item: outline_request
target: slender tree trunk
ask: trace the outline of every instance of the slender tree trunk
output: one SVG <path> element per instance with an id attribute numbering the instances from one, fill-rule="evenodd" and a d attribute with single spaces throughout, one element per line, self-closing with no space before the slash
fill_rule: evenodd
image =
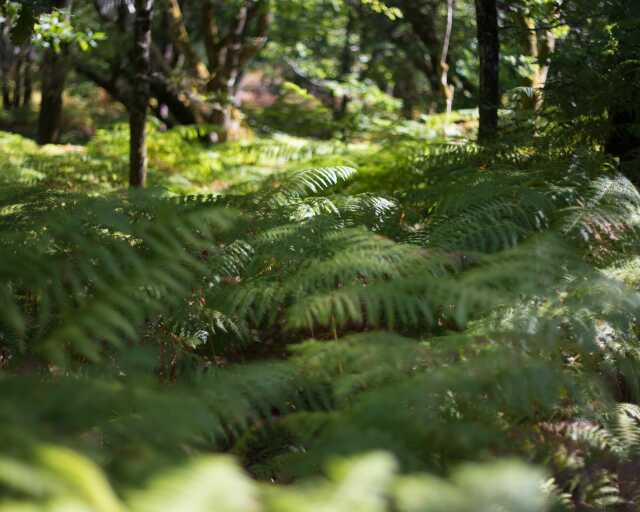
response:
<path id="1" fill-rule="evenodd" d="M 33 50 L 30 46 L 26 52 L 25 59 L 23 79 L 23 88 L 22 107 L 30 107 L 32 101 L 33 89 L 32 69 L 33 65 Z"/>
<path id="2" fill-rule="evenodd" d="M 57 53 L 53 48 L 49 48 L 44 54 L 41 68 L 42 78 L 42 96 L 39 115 L 36 141 L 41 145 L 58 142 L 62 127 L 63 97 L 69 66 L 66 48 Z M 71 10 L 72 0 L 54 0 L 53 7 Z"/>
<path id="3" fill-rule="evenodd" d="M 12 54 L 13 49 L 10 40 L 10 36 L 9 32 L 10 28 L 10 20 L 5 20 L 0 26 L 0 68 L 2 76 L 1 82 L 3 109 L 10 110 L 12 106 L 11 102 L 10 85 L 10 78 Z"/>
<path id="4" fill-rule="evenodd" d="M 68 70 L 68 64 L 64 49 L 59 53 L 50 48 L 45 53 L 42 64 L 42 95 L 38 123 L 37 141 L 40 145 L 58 142 L 62 126 L 63 100 L 63 96 Z"/>
<path id="5" fill-rule="evenodd" d="M 454 16 L 455 0 L 447 0 L 447 20 L 445 34 L 443 40 L 443 44 L 440 61 L 440 71 L 441 75 L 440 79 L 442 90 L 446 103 L 446 110 L 447 116 L 451 114 L 453 108 L 453 104 L 455 93 L 455 87 L 449 83 L 449 65 L 448 60 L 453 26 Z"/>
<path id="6" fill-rule="evenodd" d="M 2 96 L 3 106 L 4 110 L 11 110 L 11 101 L 9 83 L 7 74 L 3 69 L 2 78 Z"/>
<path id="7" fill-rule="evenodd" d="M 486 143 L 496 139 L 498 132 L 498 110 L 500 103 L 499 64 L 500 56 L 500 44 L 498 27 L 497 0 L 475 0 L 477 25 L 477 32 L 480 62 L 480 80 L 479 103 L 480 118 L 479 137 L 479 143 Z"/>
<path id="8" fill-rule="evenodd" d="M 151 19 L 154 0 L 135 0 L 136 13 L 134 33 L 133 62 L 135 78 L 133 90 L 133 96 L 129 109 L 130 139 L 130 174 L 129 183 L 131 187 L 145 187 L 147 167 L 146 126 L 150 91 L 151 53 Z"/>
<path id="9" fill-rule="evenodd" d="M 638 186 L 640 186 L 640 176 L 638 172 L 640 157 L 640 136 L 636 129 L 640 121 L 640 109 L 630 105 L 613 105 L 609 110 L 610 131 L 605 143 L 605 152 L 620 159 L 621 171 L 632 181 Z"/>
<path id="10" fill-rule="evenodd" d="M 13 107 L 18 109 L 21 105 L 22 101 L 22 89 L 23 81 L 22 81 L 24 61 L 21 48 L 15 60 L 14 71 L 14 77 L 13 102 Z"/>

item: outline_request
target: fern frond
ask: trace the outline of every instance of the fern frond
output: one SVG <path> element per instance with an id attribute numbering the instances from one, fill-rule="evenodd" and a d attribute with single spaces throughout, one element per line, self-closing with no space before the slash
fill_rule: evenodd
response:
<path id="1" fill-rule="evenodd" d="M 324 168 L 310 169 L 296 173 L 291 176 L 286 178 L 283 184 L 278 188 L 276 193 L 270 201 L 275 205 L 288 204 L 293 200 L 302 198 L 312 194 L 318 194 L 336 185 L 341 182 L 345 182 L 353 177 L 356 173 L 355 169 L 348 167 L 330 167 Z"/>

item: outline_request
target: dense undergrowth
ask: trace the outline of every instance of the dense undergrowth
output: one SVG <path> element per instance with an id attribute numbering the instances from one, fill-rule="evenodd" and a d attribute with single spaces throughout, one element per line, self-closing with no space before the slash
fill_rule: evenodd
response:
<path id="1" fill-rule="evenodd" d="M 640 194 L 607 158 L 591 147 L 564 147 L 548 138 L 481 149 L 468 141 L 437 137 L 450 122 L 431 126 L 413 122 L 355 142 L 313 141 L 278 135 L 209 148 L 194 130 L 150 131 L 151 192 L 125 192 L 127 136 L 122 127 L 99 131 L 87 146 L 38 147 L 17 135 L 0 134 L 0 145 L 5 156 L 0 194 L 1 353 L 0 436 L 4 443 L 0 460 L 1 510 L 243 510 L 362 510 L 525 511 L 631 507 L 639 497 L 640 390 L 636 316 L 640 302 L 638 248 Z"/>

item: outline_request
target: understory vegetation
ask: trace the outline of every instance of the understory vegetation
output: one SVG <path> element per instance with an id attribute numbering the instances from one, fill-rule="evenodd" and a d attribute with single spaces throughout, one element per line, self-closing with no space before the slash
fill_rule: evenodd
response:
<path id="1" fill-rule="evenodd" d="M 499 123 L 492 129 L 486 78 L 468 84 L 470 69 L 488 74 L 483 35 L 472 30 L 490 1 L 426 2 L 416 15 L 411 1 L 247 2 L 247 46 L 266 36 L 260 9 L 272 9 L 272 38 L 252 65 L 265 81 L 283 79 L 269 105 L 252 98 L 241 108 L 212 85 L 222 70 L 195 71 L 209 47 L 185 1 L 156 2 L 153 37 L 175 34 L 177 77 L 161 66 L 148 76 L 148 95 L 133 81 L 132 100 L 119 97 L 122 80 L 93 85 L 86 67 L 116 57 L 123 38 L 109 2 L 79 8 L 44 2 L 1 2 L 5 40 L 17 45 L 25 24 L 27 40 L 58 40 L 42 24 L 74 23 L 62 45 L 88 44 L 96 54 L 78 62 L 65 98 L 67 127 L 53 143 L 39 144 L 28 130 L 39 113 L 29 104 L 3 112 L 0 144 L 0 511 L 427 512 L 637 510 L 640 503 L 640 251 L 639 134 L 640 10 L 631 0 L 497 3 L 497 23 L 502 31 L 503 93 L 492 107 Z M 408 85 L 416 64 L 407 41 L 424 53 L 430 43 L 412 28 L 415 16 L 434 16 L 437 29 L 454 15 L 451 67 L 442 59 L 457 99 L 429 87 L 428 76 Z M 520 39 L 507 35 L 514 19 L 541 37 L 557 37 L 559 48 L 538 60 L 520 53 Z M 155 2 L 137 0 L 123 16 L 139 30 L 139 16 Z M 140 96 L 155 116 L 143 119 L 140 147 L 134 141 Z M 162 71 L 182 93 L 170 99 L 155 81 Z M 178 98 L 194 111 L 194 123 L 177 123 Z M 373 28 L 401 49 L 380 48 L 366 34 Z M 233 24 L 237 1 L 222 8 L 218 25 Z M 88 29 L 98 17 L 113 32 L 107 39 Z M 177 108 L 166 119 L 154 110 L 160 97 Z M 345 41 L 361 66 L 336 52 Z M 132 165 L 141 146 L 145 156 L 137 172 Z M 550 65 L 548 80 L 539 83 L 542 65 Z M 98 102 L 99 85 L 113 97 Z M 387 79 L 401 91 L 382 90 Z M 191 34 L 195 55 L 184 45 Z"/>

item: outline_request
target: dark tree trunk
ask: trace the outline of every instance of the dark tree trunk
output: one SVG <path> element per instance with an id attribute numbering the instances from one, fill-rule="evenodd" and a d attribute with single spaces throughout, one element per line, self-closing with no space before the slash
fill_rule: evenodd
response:
<path id="1" fill-rule="evenodd" d="M 10 36 L 9 32 L 10 28 L 10 23 L 8 19 L 0 25 L 0 63 L 2 96 L 3 108 L 6 110 L 10 110 L 12 106 L 10 90 L 10 80 L 11 64 L 13 48 L 10 41 Z"/>
<path id="2" fill-rule="evenodd" d="M 3 72 L 2 75 L 2 96 L 3 106 L 5 110 L 11 110 L 11 101 L 9 83 L 7 74 Z"/>
<path id="3" fill-rule="evenodd" d="M 479 142 L 484 143 L 490 142 L 496 139 L 498 132 L 498 110 L 500 103 L 499 67 L 500 53 L 500 42 L 499 38 L 497 4 L 496 0 L 475 0 L 480 67 L 479 109 L 480 113 Z"/>
<path id="4" fill-rule="evenodd" d="M 45 144 L 58 142 L 62 126 L 63 96 L 68 70 L 68 65 L 67 58 L 64 51 L 58 52 L 52 49 L 48 49 L 45 53 L 42 64 L 42 98 L 40 108 L 38 124 L 37 142 L 42 145 Z"/>
<path id="5" fill-rule="evenodd" d="M 629 105 L 627 109 L 612 108 L 609 115 L 611 127 L 605 145 L 605 152 L 615 157 L 619 158 L 622 172 L 633 182 L 637 185 L 640 185 L 640 176 L 638 172 L 640 157 L 640 137 L 636 128 L 640 125 L 640 116 L 638 110 Z"/>
<path id="6" fill-rule="evenodd" d="M 24 61 L 23 57 L 20 53 L 16 59 L 14 70 L 14 78 L 13 101 L 13 107 L 18 109 L 21 105 L 22 101 L 22 91 L 23 81 L 22 81 Z"/>
<path id="7" fill-rule="evenodd" d="M 23 92 L 22 103 L 23 107 L 29 107 L 31 104 L 33 92 L 33 81 L 32 77 L 33 57 L 33 48 L 28 48 L 25 56 L 25 60 L 23 78 Z"/>
<path id="8" fill-rule="evenodd" d="M 134 32 L 134 44 L 132 58 L 134 71 L 133 97 L 129 107 L 130 143 L 130 174 L 129 183 L 131 187 L 144 187 L 146 181 L 147 167 L 146 126 L 150 91 L 151 55 L 151 19 L 154 0 L 135 0 L 136 12 Z"/>
<path id="9" fill-rule="evenodd" d="M 406 67 L 401 73 L 397 75 L 395 85 L 393 91 L 393 96 L 402 100 L 402 115 L 407 119 L 413 119 L 416 106 L 420 97 L 412 68 Z"/>
<path id="10" fill-rule="evenodd" d="M 193 125 L 198 123 L 198 117 L 194 109 L 187 105 L 180 99 L 179 95 L 174 92 L 166 81 L 158 77 L 153 77 L 151 83 L 151 91 L 153 95 L 158 101 L 162 107 L 168 108 L 168 119 L 166 114 L 159 114 L 160 119 L 171 124 L 188 125 Z"/>
<path id="11" fill-rule="evenodd" d="M 53 48 L 49 48 L 44 55 L 41 67 L 42 79 L 42 94 L 36 139 L 39 144 L 58 143 L 62 127 L 63 97 L 69 66 L 66 47 L 57 53 Z M 71 9 L 72 0 L 53 0 L 52 5 L 59 9 Z"/>

